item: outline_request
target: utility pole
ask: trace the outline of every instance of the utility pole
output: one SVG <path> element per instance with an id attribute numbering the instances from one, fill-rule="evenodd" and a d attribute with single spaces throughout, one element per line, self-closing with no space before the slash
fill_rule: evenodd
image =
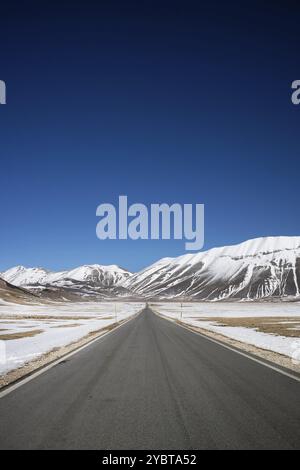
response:
<path id="1" fill-rule="evenodd" d="M 114 305 L 115 307 L 115 322 L 117 322 L 117 312 L 116 301 Z"/>
<path id="2" fill-rule="evenodd" d="M 181 308 L 181 318 L 180 316 L 182 322 L 183 314 L 183 304 L 182 303 L 180 304 Z"/>

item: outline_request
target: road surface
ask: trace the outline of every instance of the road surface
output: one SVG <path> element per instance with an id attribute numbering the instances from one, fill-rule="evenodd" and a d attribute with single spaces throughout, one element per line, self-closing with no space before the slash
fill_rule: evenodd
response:
<path id="1" fill-rule="evenodd" d="M 150 309 L 146 309 L 138 316 L 103 338 L 0 399 L 0 448 L 7 449 L 194 449 L 279 449 L 300 448 L 300 383 L 292 379 L 210 341 L 154 314 Z"/>

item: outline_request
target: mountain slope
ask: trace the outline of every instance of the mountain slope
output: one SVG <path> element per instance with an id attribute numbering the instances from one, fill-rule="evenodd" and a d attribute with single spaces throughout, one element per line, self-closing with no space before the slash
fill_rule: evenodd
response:
<path id="1" fill-rule="evenodd" d="M 13 285 L 0 278 L 0 305 L 2 301 L 6 302 L 21 303 L 30 303 L 39 299 L 36 296 L 30 292 L 22 288 Z"/>
<path id="2" fill-rule="evenodd" d="M 142 295 L 148 298 L 176 298 L 214 300 L 235 299 L 261 299 L 273 297 L 299 297 L 300 291 L 300 237 L 267 237 L 249 240 L 241 244 L 213 249 L 195 254 L 189 254 L 176 258 L 165 258 L 127 279 L 122 285 L 136 294 Z"/>

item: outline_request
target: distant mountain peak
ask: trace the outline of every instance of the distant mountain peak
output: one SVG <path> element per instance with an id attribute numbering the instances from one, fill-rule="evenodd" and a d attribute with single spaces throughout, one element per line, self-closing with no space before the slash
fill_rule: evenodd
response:
<path id="1" fill-rule="evenodd" d="M 117 285 L 131 275 L 131 273 L 115 265 L 106 266 L 97 264 L 85 265 L 77 267 L 68 271 L 60 271 L 56 272 L 47 270 L 43 268 L 27 268 L 23 266 L 17 266 L 9 269 L 1 274 L 2 278 L 11 283 L 17 286 L 31 286 L 38 285 L 42 286 L 51 285 L 56 285 L 62 287 L 66 285 L 70 286 L 70 281 L 79 282 L 81 281 L 96 285 L 99 287 L 105 287 Z"/>

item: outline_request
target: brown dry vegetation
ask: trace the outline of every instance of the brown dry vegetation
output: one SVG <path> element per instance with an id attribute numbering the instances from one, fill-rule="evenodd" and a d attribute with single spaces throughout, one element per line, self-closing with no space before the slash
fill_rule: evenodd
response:
<path id="1" fill-rule="evenodd" d="M 0 335 L 0 340 L 10 340 L 21 339 L 27 337 L 32 337 L 37 335 L 43 332 L 43 330 L 39 329 L 35 329 L 37 330 L 31 330 L 24 332 L 19 332 L 3 334 Z"/>
<path id="2" fill-rule="evenodd" d="M 86 320 L 93 319 L 91 320 L 100 319 L 104 320 L 106 319 L 110 319 L 114 317 L 112 316 L 108 316 L 104 317 L 100 315 L 88 316 L 75 316 L 69 315 L 71 316 L 63 315 L 59 316 L 51 315 L 38 315 L 40 314 L 34 315 L 35 314 L 31 315 L 19 315 L 21 316 L 13 315 L 4 315 L 0 316 L 0 321 L 7 320 L 21 321 L 24 320 L 54 320 L 52 321 L 58 320 L 56 321 L 65 320 Z"/>
<path id="3" fill-rule="evenodd" d="M 215 323 L 219 326 L 240 327 L 244 327 L 254 329 L 260 332 L 288 337 L 300 337 L 300 317 L 229 317 L 231 318 L 223 317 L 206 317 L 198 320 L 200 324 L 203 320 L 207 321 L 211 321 Z"/>

